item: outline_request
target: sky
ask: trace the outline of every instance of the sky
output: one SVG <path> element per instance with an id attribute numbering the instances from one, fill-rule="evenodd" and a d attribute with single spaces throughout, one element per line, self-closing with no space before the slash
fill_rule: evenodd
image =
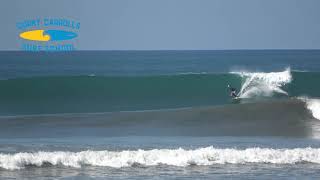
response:
<path id="1" fill-rule="evenodd" d="M 0 50 L 17 50 L 20 46 L 19 32 L 15 23 L 28 19 L 43 18 L 66 18 L 78 21 L 82 24 L 75 42 L 78 50 L 198 50 L 243 49 L 320 49 L 320 0 L 314 0 L 27 0 L 1 0 L 0 5 Z"/>

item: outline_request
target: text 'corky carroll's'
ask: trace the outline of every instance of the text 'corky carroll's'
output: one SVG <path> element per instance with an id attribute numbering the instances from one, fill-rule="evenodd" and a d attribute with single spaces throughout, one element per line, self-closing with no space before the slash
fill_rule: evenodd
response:
<path id="1" fill-rule="evenodd" d="M 16 23 L 17 28 L 20 32 L 19 31 L 19 35 L 22 40 L 21 49 L 28 51 L 70 51 L 75 49 L 73 42 L 74 38 L 78 37 L 78 32 L 80 28 L 80 22 L 72 20 L 61 18 L 38 18 L 34 19 L 24 20 Z"/>

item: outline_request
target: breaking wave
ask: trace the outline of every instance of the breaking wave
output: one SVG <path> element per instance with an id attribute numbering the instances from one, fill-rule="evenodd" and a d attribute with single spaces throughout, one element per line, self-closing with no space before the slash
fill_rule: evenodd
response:
<path id="1" fill-rule="evenodd" d="M 238 164 L 259 163 L 282 164 L 311 163 L 320 164 L 320 148 L 309 148 L 281 149 L 259 148 L 235 149 L 217 149 L 219 148 L 210 147 L 200 148 L 192 150 L 186 150 L 181 148 L 177 149 L 164 149 L 142 150 L 109 151 L 92 151 L 70 152 L 41 152 L 27 153 L 5 154 L 0 154 L 0 167 L 4 169 L 12 170 L 24 168 L 28 166 L 36 166 L 38 167 L 51 165 L 54 166 L 62 166 L 78 168 L 85 166 L 102 166 L 116 168 L 138 166 L 155 166 L 159 165 L 180 166 L 199 165 L 204 166 L 218 164 Z"/>
<path id="2" fill-rule="evenodd" d="M 289 67 L 285 71 L 281 72 L 272 72 L 268 73 L 260 72 L 255 73 L 249 72 L 232 72 L 239 75 L 243 78 L 244 78 L 244 83 L 243 83 L 239 92 L 239 96 L 242 98 L 248 98 L 265 96 L 268 97 L 273 96 L 275 92 L 276 93 L 288 95 L 288 94 L 289 93 L 282 89 L 283 86 L 291 82 L 292 81 L 292 77 L 291 72 Z"/>
<path id="3" fill-rule="evenodd" d="M 299 99 L 305 102 L 307 109 L 310 111 L 314 118 L 318 119 L 319 121 L 320 119 L 320 99 L 312 99 L 305 97 L 300 97 Z"/>
<path id="4" fill-rule="evenodd" d="M 320 120 L 320 100 L 318 99 L 311 99 L 313 100 L 309 100 L 307 103 L 307 106 L 308 108 L 312 113 L 314 117 Z"/>

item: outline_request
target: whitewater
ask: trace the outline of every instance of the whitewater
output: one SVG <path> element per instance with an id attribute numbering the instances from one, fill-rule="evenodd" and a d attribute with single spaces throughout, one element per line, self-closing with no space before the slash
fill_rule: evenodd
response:
<path id="1" fill-rule="evenodd" d="M 265 96 L 271 97 L 270 96 L 274 95 L 274 93 L 279 93 L 287 95 L 289 94 L 280 87 L 284 86 L 292 81 L 292 77 L 291 73 L 290 68 L 288 68 L 284 71 L 280 72 L 271 72 L 267 73 L 261 72 L 230 72 L 232 73 L 240 75 L 244 80 L 239 93 L 239 97 L 242 98 L 249 98 Z"/>
<path id="2" fill-rule="evenodd" d="M 188 166 L 192 165 L 205 166 L 217 164 L 240 164 L 244 165 L 250 163 L 286 164 L 311 163 L 320 164 L 320 148 L 306 148 L 284 149 L 258 148 L 236 149 L 223 149 L 215 148 L 211 146 L 211 147 L 200 148 L 192 150 L 186 150 L 181 148 L 177 149 L 163 149 L 143 150 L 129 151 L 131 150 L 117 152 L 113 151 L 93 151 L 71 152 L 41 152 L 27 153 L 5 154 L 0 154 L 0 167 L 2 168 L 11 170 L 24 168 L 27 166 L 36 166 L 40 167 L 44 165 L 61 166 L 80 168 L 83 166 L 104 166 L 116 168 L 135 166 L 155 166 L 159 165 L 178 166 Z"/>
<path id="3" fill-rule="evenodd" d="M 310 99 L 305 97 L 301 97 L 303 98 L 299 98 L 306 102 L 307 107 L 311 112 L 314 117 L 320 120 L 320 99 Z"/>
<path id="4" fill-rule="evenodd" d="M 290 68 L 286 68 L 284 71 L 276 72 L 248 72 L 244 71 L 236 72 L 232 72 L 230 73 L 238 75 L 242 78 L 242 82 L 240 90 L 238 94 L 239 97 L 245 99 L 249 99 L 265 97 L 272 97 L 278 94 L 287 96 L 288 97 L 295 98 L 303 101 L 306 105 L 306 107 L 312 114 L 316 119 L 320 119 L 320 100 L 315 98 L 302 97 L 295 97 L 291 95 L 286 91 L 282 88 L 284 87 L 292 82 L 293 78 Z"/>

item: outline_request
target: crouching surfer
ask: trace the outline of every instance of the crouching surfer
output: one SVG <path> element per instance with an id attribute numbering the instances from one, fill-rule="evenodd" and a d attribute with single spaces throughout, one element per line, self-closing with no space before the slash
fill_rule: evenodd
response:
<path id="1" fill-rule="evenodd" d="M 240 96 L 237 95 L 236 89 L 232 87 L 229 85 L 228 86 L 228 87 L 230 91 L 230 95 L 232 98 L 236 98 Z"/>

